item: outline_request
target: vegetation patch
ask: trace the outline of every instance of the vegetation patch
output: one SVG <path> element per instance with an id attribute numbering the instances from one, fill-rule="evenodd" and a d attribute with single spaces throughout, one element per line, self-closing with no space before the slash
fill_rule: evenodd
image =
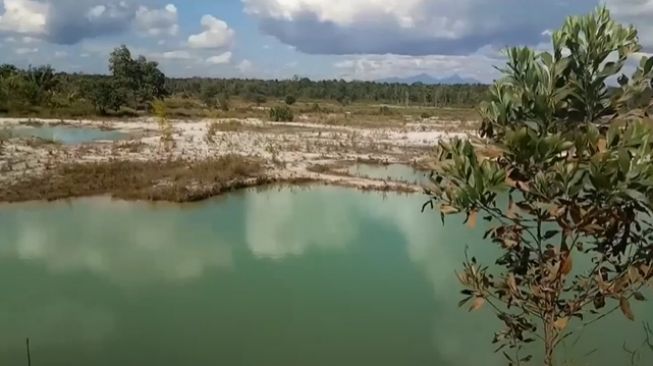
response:
<path id="1" fill-rule="evenodd" d="M 234 155 L 231 155 L 199 162 L 190 162 L 181 160 L 171 161 L 115 161 L 92 163 L 77 163 L 64 165 L 39 177 L 34 177 L 19 181 L 0 190 L 0 201 L 13 202 L 36 200 L 53 200 L 85 196 L 108 195 L 118 198 L 140 200 L 180 202 L 198 201 L 234 189 L 268 183 L 269 179 L 264 176 L 265 168 L 260 160 Z"/>

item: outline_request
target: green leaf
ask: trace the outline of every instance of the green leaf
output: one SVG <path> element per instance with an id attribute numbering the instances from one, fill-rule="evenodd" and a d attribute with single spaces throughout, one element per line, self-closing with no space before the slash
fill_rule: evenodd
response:
<path id="1" fill-rule="evenodd" d="M 635 200 L 642 202 L 648 202 L 648 200 L 645 194 L 636 190 L 630 189 L 626 189 L 624 192 L 626 195 Z"/>

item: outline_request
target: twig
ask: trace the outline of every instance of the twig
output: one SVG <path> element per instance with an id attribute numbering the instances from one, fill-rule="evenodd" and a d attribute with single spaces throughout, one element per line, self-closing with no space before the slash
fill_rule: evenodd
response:
<path id="1" fill-rule="evenodd" d="M 30 340 L 29 338 L 30 337 L 26 338 L 26 348 L 27 362 L 27 366 L 31 366 L 31 361 L 30 344 Z"/>

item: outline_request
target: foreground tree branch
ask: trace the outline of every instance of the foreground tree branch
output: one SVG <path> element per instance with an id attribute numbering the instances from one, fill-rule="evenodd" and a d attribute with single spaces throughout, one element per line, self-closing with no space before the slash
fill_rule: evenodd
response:
<path id="1" fill-rule="evenodd" d="M 462 305 L 470 303 L 470 310 L 478 310 L 488 303 L 506 327 L 493 338 L 499 350 L 509 346 L 520 355 L 524 345 L 539 339 L 543 342 L 543 365 L 555 365 L 555 348 L 575 331 L 571 324 L 576 320 L 583 327 L 603 318 L 614 309 L 620 310 L 628 320 L 635 320 L 630 301 L 646 299 L 640 290 L 649 284 L 653 275 L 653 130 L 650 123 L 653 69 L 653 58 L 643 58 L 634 74 L 629 77 L 620 73 L 628 58 L 640 50 L 636 29 L 614 23 L 607 9 L 601 7 L 587 17 L 571 17 L 552 37 L 553 52 L 538 53 L 528 48 L 508 49 L 504 77 L 491 87 L 489 100 L 480 107 L 484 122 L 480 134 L 501 151 L 499 158 L 481 158 L 471 141 L 455 140 L 440 144 L 437 150 L 438 167 L 434 173 L 430 192 L 443 217 L 464 212 L 468 226 L 474 227 L 480 214 L 489 226 L 483 237 L 501 248 L 501 255 L 492 266 L 481 266 L 475 258 L 467 259 L 458 277 L 464 287 Z M 532 359 L 531 355 L 513 357 L 504 352 L 511 364 L 524 364 Z M 607 81 L 618 76 L 619 87 L 609 89 Z"/>

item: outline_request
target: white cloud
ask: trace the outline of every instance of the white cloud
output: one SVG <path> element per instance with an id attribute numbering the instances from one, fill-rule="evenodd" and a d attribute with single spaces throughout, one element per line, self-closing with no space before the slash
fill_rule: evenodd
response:
<path id="1" fill-rule="evenodd" d="M 118 33 L 128 29 L 135 17 L 136 9 L 131 0 L 0 0 L 0 32 L 25 35 L 43 39 L 53 43 L 64 44 L 74 44 L 85 38 L 92 38 L 102 35 Z"/>
<path id="2" fill-rule="evenodd" d="M 236 67 L 241 73 L 246 74 L 253 70 L 254 65 L 253 64 L 250 60 L 246 59 L 242 60 Z"/>
<path id="3" fill-rule="evenodd" d="M 597 0 L 556 1 L 548 2 L 537 0 L 301 0 L 243 0 L 246 12 L 257 18 L 263 31 L 304 52 L 322 54 L 345 54 L 358 53 L 423 55 L 430 54 L 464 54 L 475 50 L 487 44 L 496 44 L 503 47 L 507 44 L 531 44 L 538 40 L 543 29 L 558 26 L 567 15 L 587 12 L 597 5 Z"/>
<path id="4" fill-rule="evenodd" d="M 47 15 L 50 10 L 50 4 L 38 1 L 26 0 L 3 0 L 4 8 L 4 14 L 0 15 L 0 31 L 33 34 L 38 34 L 43 32 L 46 25 Z"/>
<path id="5" fill-rule="evenodd" d="M 161 9 L 150 9 L 144 6 L 140 6 L 136 12 L 134 23 L 139 32 L 151 36 L 156 36 L 167 35 L 172 36 L 177 35 L 179 30 L 178 19 L 178 10 L 173 4 L 169 4 Z"/>
<path id="6" fill-rule="evenodd" d="M 210 57 L 206 59 L 206 62 L 212 64 L 226 64 L 230 62 L 232 57 L 232 52 L 228 51 L 219 55 Z"/>
<path id="7" fill-rule="evenodd" d="M 187 60 L 192 58 L 192 56 L 188 51 L 184 50 L 173 50 L 175 51 L 170 51 L 164 52 L 160 55 L 162 59 L 177 60 Z"/>
<path id="8" fill-rule="evenodd" d="M 652 50 L 653 48 L 653 22 L 650 21 L 653 17 L 653 0 L 606 0 L 606 4 L 611 10 L 616 19 L 622 22 L 633 24 L 637 27 L 642 45 L 647 49 Z"/>
<path id="9" fill-rule="evenodd" d="M 235 34 L 234 30 L 230 28 L 227 23 L 210 15 L 204 15 L 201 20 L 201 24 L 204 30 L 204 31 L 198 34 L 191 35 L 188 39 L 188 43 L 190 47 L 195 48 L 215 49 L 231 47 Z"/>
<path id="10" fill-rule="evenodd" d="M 68 56 L 68 53 L 64 51 L 57 51 L 54 53 L 54 57 L 57 58 L 64 58 Z"/>
<path id="11" fill-rule="evenodd" d="M 40 50 L 37 48 L 17 48 L 16 50 L 15 48 L 15 53 L 19 55 L 23 55 L 32 53 L 36 53 Z"/>

